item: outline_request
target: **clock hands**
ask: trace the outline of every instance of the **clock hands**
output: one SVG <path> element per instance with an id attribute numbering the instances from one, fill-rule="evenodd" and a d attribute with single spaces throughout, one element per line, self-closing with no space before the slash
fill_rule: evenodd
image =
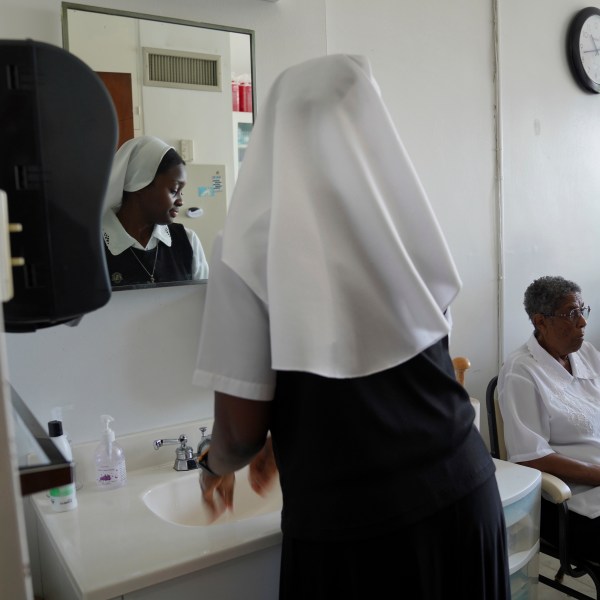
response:
<path id="1" fill-rule="evenodd" d="M 580 10 L 575 14 L 570 24 L 567 38 L 568 58 L 574 78 L 583 89 L 600 94 L 600 7 L 589 7 Z"/>

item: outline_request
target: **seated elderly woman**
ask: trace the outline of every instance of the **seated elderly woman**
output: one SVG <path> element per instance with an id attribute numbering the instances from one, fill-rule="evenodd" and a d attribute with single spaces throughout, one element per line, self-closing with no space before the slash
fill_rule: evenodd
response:
<path id="1" fill-rule="evenodd" d="M 541 470 L 559 477 L 570 484 L 573 499 L 569 500 L 571 540 L 574 546 L 600 561 L 600 486 L 600 352 L 590 343 L 583 339 L 591 308 L 584 303 L 579 285 L 558 276 L 544 276 L 532 282 L 525 291 L 524 308 L 535 329 L 527 342 L 511 353 L 500 370 L 498 381 L 498 399 L 504 423 L 505 442 L 509 461 Z M 542 500 L 542 536 L 555 541 L 556 505 Z"/>

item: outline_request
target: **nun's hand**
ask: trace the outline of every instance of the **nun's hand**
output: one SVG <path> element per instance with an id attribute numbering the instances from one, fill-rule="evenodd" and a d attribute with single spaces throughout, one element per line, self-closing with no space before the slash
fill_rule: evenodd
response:
<path id="1" fill-rule="evenodd" d="M 266 441 L 263 447 L 250 463 L 249 468 L 249 482 L 253 490 L 259 495 L 264 496 L 272 489 L 277 480 L 278 472 L 273 451 L 272 442 L 270 435 Z"/>
<path id="2" fill-rule="evenodd" d="M 235 474 L 231 473 L 223 476 L 215 476 L 203 470 L 200 473 L 200 485 L 202 493 L 202 501 L 209 514 L 211 521 L 215 520 L 227 510 L 233 510 L 233 502 L 235 482 Z"/>

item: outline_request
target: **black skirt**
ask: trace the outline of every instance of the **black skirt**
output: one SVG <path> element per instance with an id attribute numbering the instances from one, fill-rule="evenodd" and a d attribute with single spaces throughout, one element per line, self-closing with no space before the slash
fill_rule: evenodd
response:
<path id="1" fill-rule="evenodd" d="M 504 516 L 495 477 L 491 477 L 482 485 L 459 501 L 421 521 L 377 537 L 355 541 L 316 541 L 295 539 L 284 533 L 282 545 L 282 558 L 280 582 L 280 600 L 358 600 L 371 599 L 444 600 L 451 596 L 464 600 L 509 600 L 510 586 Z M 368 490 L 359 490 L 365 495 L 364 512 L 377 511 L 377 499 L 369 496 Z"/>

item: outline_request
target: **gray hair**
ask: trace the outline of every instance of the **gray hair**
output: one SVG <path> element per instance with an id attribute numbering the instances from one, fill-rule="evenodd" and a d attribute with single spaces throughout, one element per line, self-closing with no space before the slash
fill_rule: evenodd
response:
<path id="1" fill-rule="evenodd" d="M 581 289 L 579 285 L 560 276 L 543 276 L 533 281 L 526 289 L 523 302 L 527 316 L 533 321 L 534 314 L 553 314 L 560 306 L 567 295 L 581 293 Z"/>

